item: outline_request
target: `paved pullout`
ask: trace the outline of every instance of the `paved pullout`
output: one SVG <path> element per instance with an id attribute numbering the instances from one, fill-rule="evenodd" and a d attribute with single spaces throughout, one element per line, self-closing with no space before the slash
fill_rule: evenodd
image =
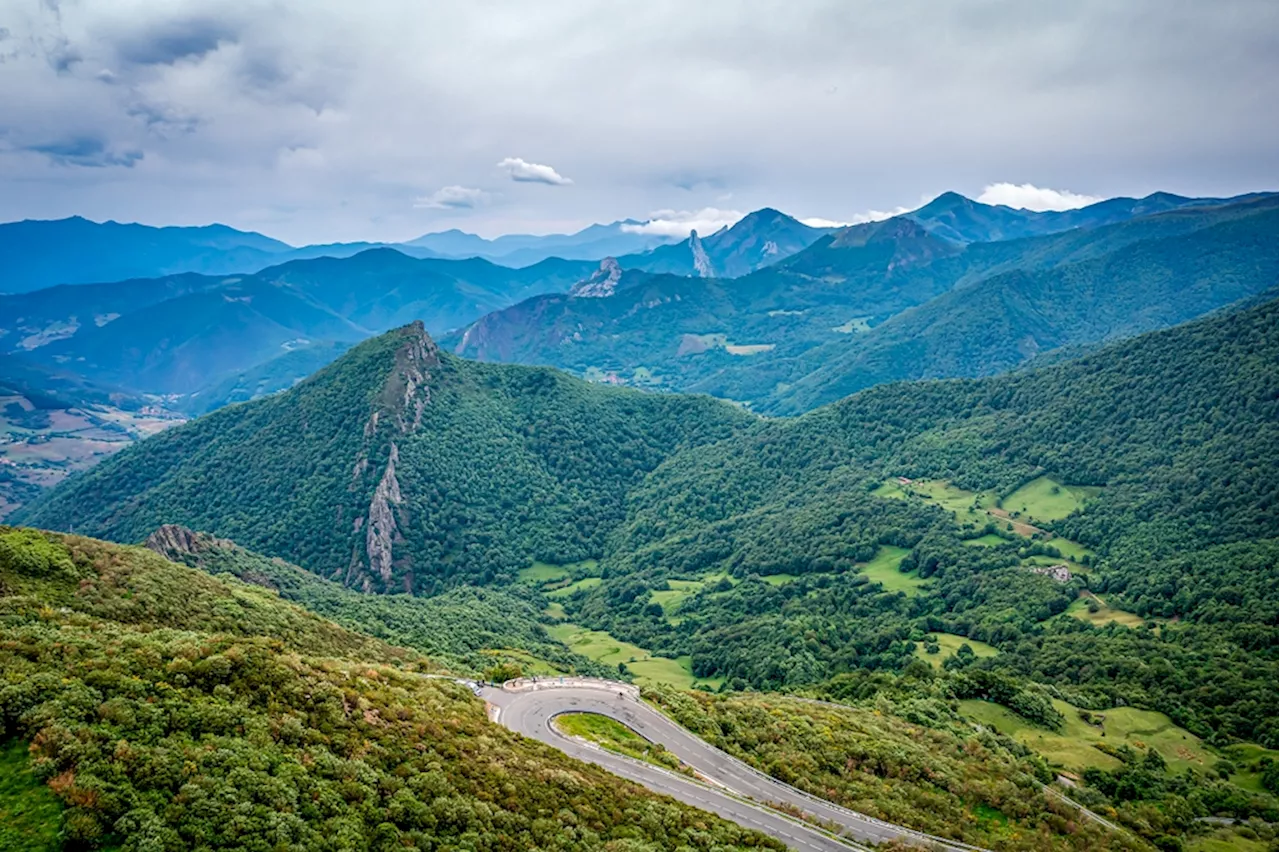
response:
<path id="1" fill-rule="evenodd" d="M 547 743 L 579 759 L 600 765 L 617 775 L 776 838 L 797 850 L 848 850 L 859 842 L 875 844 L 895 839 L 950 852 L 969 852 L 977 848 L 953 841 L 948 841 L 878 820 L 819 799 L 761 773 L 701 739 L 639 700 L 634 687 L 628 685 L 580 681 L 562 684 L 551 681 L 480 690 L 483 698 L 496 708 L 497 721 L 512 730 Z M 593 712 L 621 722 L 651 742 L 659 743 L 709 782 L 704 783 L 596 747 L 559 733 L 550 725 L 555 716 L 568 712 Z M 762 805 L 775 802 L 804 812 L 841 833 L 841 840 Z"/>

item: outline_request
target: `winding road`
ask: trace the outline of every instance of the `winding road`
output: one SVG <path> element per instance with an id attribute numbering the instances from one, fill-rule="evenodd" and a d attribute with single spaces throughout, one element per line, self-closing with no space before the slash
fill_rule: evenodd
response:
<path id="1" fill-rule="evenodd" d="M 773 837 L 802 852 L 844 852 L 895 839 L 946 852 L 971 852 L 979 848 L 940 838 L 871 818 L 815 797 L 768 776 L 711 745 L 639 700 L 635 686 L 617 683 L 577 679 L 561 683 L 551 680 L 509 683 L 503 688 L 483 687 L 477 693 L 494 708 L 495 720 L 512 730 L 551 745 L 576 758 L 602 766 L 618 776 Z M 705 782 L 622 756 L 560 733 L 551 724 L 554 717 L 567 712 L 595 713 L 615 719 L 651 742 L 659 743 L 697 773 Z M 768 806 L 772 802 L 801 811 L 831 828 L 830 833 Z"/>

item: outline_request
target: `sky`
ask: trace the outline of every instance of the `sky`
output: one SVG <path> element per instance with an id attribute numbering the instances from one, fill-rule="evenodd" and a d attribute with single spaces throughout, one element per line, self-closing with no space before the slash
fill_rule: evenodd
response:
<path id="1" fill-rule="evenodd" d="M 345 0 L 0 0 L 0 221 L 70 216 L 161 224 L 226 223 L 296 243 L 402 239 L 455 227 L 481 234 L 561 232 L 630 217 L 659 233 L 711 229 L 766 205 L 814 222 L 858 222 L 914 207 L 948 189 L 996 203 L 1045 209 L 1162 190 L 1195 196 L 1277 189 L 1277 4 L 1272 0 L 1075 0 L 1065 3 L 984 0 L 895 3 L 818 0 L 715 3 L 615 0 L 588 2 Z"/>

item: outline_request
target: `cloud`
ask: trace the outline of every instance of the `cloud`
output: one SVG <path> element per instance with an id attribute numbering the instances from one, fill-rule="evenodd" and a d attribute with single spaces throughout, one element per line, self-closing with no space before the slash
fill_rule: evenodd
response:
<path id="1" fill-rule="evenodd" d="M 117 166 L 132 168 L 137 161 L 143 158 L 143 152 L 132 150 L 116 153 L 109 150 L 102 139 L 88 136 L 79 136 L 53 142 L 26 146 L 25 150 L 45 155 L 55 164 L 66 166 L 98 167 Z"/>
<path id="2" fill-rule="evenodd" d="M 744 213 L 734 210 L 724 210 L 707 207 L 697 211 L 659 210 L 652 213 L 647 221 L 639 224 L 625 224 L 620 227 L 624 232 L 648 234 L 677 237 L 687 237 L 690 231 L 697 231 L 700 236 L 706 236 L 727 226 L 731 226 L 744 217 Z"/>
<path id="3" fill-rule="evenodd" d="M 452 185 L 440 188 L 430 195 L 416 199 L 413 206 L 417 208 L 432 209 L 469 209 L 487 205 L 491 200 L 492 196 L 481 189 Z"/>
<path id="4" fill-rule="evenodd" d="M 1006 182 L 987 185 L 976 200 L 984 204 L 999 205 L 1034 211 L 1058 211 L 1079 208 L 1103 200 L 1098 196 L 1085 195 L 1065 190 L 1057 190 L 1037 187 L 1029 183 L 1018 185 Z"/>
<path id="5" fill-rule="evenodd" d="M 884 220 L 910 212 L 913 208 L 899 206 L 887 211 L 873 209 L 855 214 L 843 220 L 833 220 L 820 217 L 812 217 L 799 219 L 803 224 L 817 228 L 838 228 Z"/>
<path id="6" fill-rule="evenodd" d="M 506 171 L 512 180 L 519 182 L 534 182 L 557 186 L 570 185 L 574 181 L 561 175 L 551 166 L 527 162 L 521 158 L 507 157 L 497 163 L 497 167 Z"/>
<path id="7" fill-rule="evenodd" d="M 954 186 L 973 196 L 996 178 L 1034 176 L 1040 186 L 1136 197 L 1158 190 L 1217 196 L 1277 188 L 1277 3 L 1229 0 L 1230 15 L 1214 4 L 1139 0 L 1046 5 L 993 0 L 941 5 L 925 20 L 904 4 L 850 4 L 841 0 L 797 0 L 784 15 L 741 15 L 729 25 L 716 5 L 660 0 L 636 5 L 621 28 L 612 6 L 561 0 L 434 4 L 432 15 L 415 15 L 406 0 L 365 3 L 197 0 L 0 0 L 0 69 L 0 220 L 70 216 L 166 223 L 223 222 L 270 233 L 291 243 L 412 239 L 443 213 L 411 202 L 454 183 L 509 191 L 466 217 L 468 229 L 487 234 L 565 231 L 665 207 L 692 213 L 648 226 L 682 230 L 701 207 L 748 210 L 770 207 L 844 223 L 881 218 L 920 194 Z M 317 151 L 324 168 L 302 169 L 283 151 Z M 135 169 L 66 167 L 128 161 L 126 152 L 146 152 Z M 69 143 L 80 137 L 102 141 L 99 152 Z M 568 180 L 564 191 L 539 190 Z"/>
<path id="8" fill-rule="evenodd" d="M 128 63 L 142 65 L 169 65 L 185 59 L 197 59 L 217 49 L 223 43 L 236 41 L 237 30 L 229 21 L 209 16 L 196 16 L 157 21 L 150 27 L 129 31 L 115 45 L 120 59 Z"/>

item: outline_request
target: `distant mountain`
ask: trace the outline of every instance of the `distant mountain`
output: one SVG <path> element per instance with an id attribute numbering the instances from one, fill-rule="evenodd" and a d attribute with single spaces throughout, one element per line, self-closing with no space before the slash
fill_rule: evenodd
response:
<path id="1" fill-rule="evenodd" d="M 650 394 L 593 385 L 552 370 L 466 362 L 440 351 L 418 323 L 359 344 L 334 363 L 283 394 L 219 410 L 167 433 L 83 475 L 27 512 L 30 523 L 137 542 L 162 523 L 180 523 L 228 537 L 359 589 L 429 593 L 448 587 L 510 579 L 534 558 L 563 564 L 599 554 L 607 534 L 623 517 L 627 490 L 677 449 L 723 438 L 753 419 L 725 403 L 703 397 Z"/>
<path id="2" fill-rule="evenodd" d="M 948 239 L 908 216 L 846 228 L 769 267 L 736 279 L 701 279 L 627 271 L 600 289 L 589 279 L 569 293 L 537 297 L 481 318 L 461 333 L 445 336 L 442 344 L 465 357 L 557 366 L 593 378 L 641 386 L 706 392 L 773 411 L 796 412 L 876 382 L 927 376 L 978 375 L 1009 368 L 1054 346 L 1086 344 L 1177 323 L 1274 286 L 1274 272 L 1264 274 L 1275 247 L 1258 246 L 1275 215 L 1274 194 L 1219 204 L 1182 205 L 1155 215 L 1035 237 L 968 243 Z M 1018 331 L 1013 341 L 983 325 L 984 310 L 977 307 L 1000 283 L 1024 282 L 1043 290 L 1024 319 L 1015 319 L 990 306 L 990 322 Z M 892 336 L 897 341 L 874 370 L 859 362 Z M 821 379 L 831 390 L 819 394 L 804 390 Z M 1187 240 L 1199 248 L 1195 258 L 1178 247 Z M 1211 228 L 1240 219 L 1239 231 Z M 1183 276 L 1195 274 L 1197 284 L 1188 288 Z M 1037 325 L 1037 309 L 1050 313 Z"/>
<path id="3" fill-rule="evenodd" d="M 347 341 L 320 341 L 300 345 L 274 357 L 233 374 L 183 397 L 172 404 L 191 416 L 205 414 L 229 404 L 249 401 L 287 389 L 338 358 L 353 345 Z"/>
<path id="4" fill-rule="evenodd" d="M 1228 198 L 1191 198 L 1160 192 L 1139 199 L 1120 197 L 1105 200 L 1080 208 L 1061 211 L 1033 211 L 977 202 L 954 192 L 946 192 L 920 208 L 905 215 L 941 237 L 961 243 L 986 242 L 1038 236 L 1080 228 L 1094 228 L 1184 207 L 1209 206 L 1245 201 L 1267 195 L 1262 192 Z"/>
<path id="5" fill-rule="evenodd" d="M 31 220 L 0 224 L 0 292 L 24 292 L 60 284 L 131 279 L 191 271 L 221 274 L 267 264 L 267 258 L 292 250 L 291 246 L 257 233 L 240 231 L 221 225 L 194 227 L 157 227 L 112 222 L 96 223 L 77 216 L 67 219 L 47 221 Z"/>
<path id="6" fill-rule="evenodd" d="M 801 352 L 783 370 L 788 378 L 759 407 L 775 413 L 798 413 L 889 380 L 992 375 L 1059 347 L 1097 343 L 1178 324 L 1273 288 L 1280 279 L 1280 197 L 1234 202 L 1220 207 L 1195 206 L 1083 232 L 1019 241 L 1024 253 L 1019 262 L 994 264 L 953 289 L 860 333 Z M 740 394 L 743 380 L 756 384 L 753 375 L 720 376 L 694 388 Z"/>
<path id="7" fill-rule="evenodd" d="M 517 267 L 526 266 L 553 257 L 592 260 L 640 252 L 673 242 L 675 238 L 635 230 L 642 222 L 628 219 L 607 224 L 595 224 L 572 234 L 530 235 L 512 234 L 489 239 L 455 229 L 424 235 L 402 244 L 407 247 L 426 249 L 441 257 L 460 258 L 479 257 Z"/>
<path id="8" fill-rule="evenodd" d="M 731 227 L 726 227 L 704 238 L 694 232 L 682 242 L 653 249 L 647 252 L 619 257 L 618 262 L 623 268 L 688 276 L 732 278 L 741 276 L 778 262 L 804 249 L 835 229 L 810 227 L 774 209 L 765 208 L 749 214 Z"/>
<path id="9" fill-rule="evenodd" d="M 394 249 L 373 249 L 351 257 L 292 261 L 248 276 L 213 277 L 189 274 L 108 284 L 66 286 L 0 298 L 0 346 L 28 353 L 32 359 L 80 373 L 90 379 L 152 393 L 200 396 L 179 405 L 204 412 L 217 399 L 233 399 L 284 388 L 321 366 L 323 353 L 339 354 L 335 346 L 308 349 L 317 340 L 349 344 L 409 321 L 422 320 L 432 332 L 443 332 L 538 292 L 566 289 L 592 267 L 592 262 L 552 259 L 518 270 L 477 259 L 464 261 L 411 258 Z M 307 354 L 264 364 L 297 349 L 307 349 Z M 240 377 L 251 384 L 239 387 Z"/>

